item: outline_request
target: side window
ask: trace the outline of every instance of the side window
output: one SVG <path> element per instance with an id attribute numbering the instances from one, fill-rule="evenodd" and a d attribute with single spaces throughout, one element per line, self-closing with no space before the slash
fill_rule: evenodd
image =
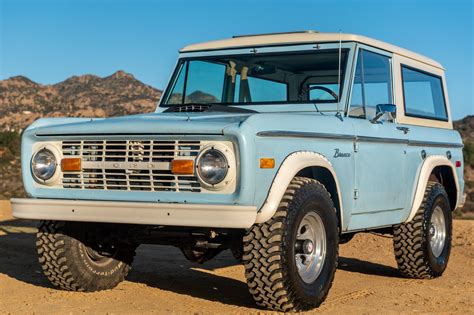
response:
<path id="1" fill-rule="evenodd" d="M 393 103 L 392 98 L 391 63 L 390 58 L 385 56 L 361 49 L 359 53 L 352 91 L 352 95 L 349 116 L 353 117 L 370 119 L 374 117 L 376 113 L 376 106 L 382 104 Z"/>
<path id="2" fill-rule="evenodd" d="M 447 120 L 447 114 L 441 79 L 440 77 L 423 72 L 404 66 L 402 66 L 402 76 L 404 96 L 405 111 L 405 115 L 409 116 L 432 119 L 443 120 Z"/>

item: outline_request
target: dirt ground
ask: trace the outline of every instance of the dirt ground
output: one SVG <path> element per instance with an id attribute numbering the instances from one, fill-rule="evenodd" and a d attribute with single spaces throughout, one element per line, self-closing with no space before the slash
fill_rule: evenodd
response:
<path id="1" fill-rule="evenodd" d="M 94 293 L 65 292 L 52 288 L 42 273 L 35 254 L 35 222 L 11 219 L 8 203 L 0 201 L 0 314 L 103 313 L 113 314 L 124 313 L 168 313 L 191 314 L 266 313 L 254 305 L 246 286 L 243 267 L 234 260 L 228 251 L 221 254 L 213 260 L 203 265 L 188 262 L 176 248 L 161 246 L 140 246 L 129 278 L 113 290 Z M 393 255 L 391 239 L 370 234 L 359 234 L 350 243 L 340 246 L 340 259 L 333 286 L 327 299 L 320 308 L 311 313 L 357 314 L 424 313 L 447 313 L 474 314 L 474 221 L 456 221 L 454 225 L 453 247 L 448 268 L 443 277 L 432 280 L 412 280 L 402 278 L 397 270 Z"/>

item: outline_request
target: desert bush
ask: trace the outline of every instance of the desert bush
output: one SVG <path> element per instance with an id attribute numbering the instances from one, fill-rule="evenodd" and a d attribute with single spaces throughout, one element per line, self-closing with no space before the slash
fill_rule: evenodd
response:
<path id="1" fill-rule="evenodd" d="M 474 143 L 466 141 L 464 144 L 464 147 L 463 152 L 465 165 L 469 165 L 474 168 Z"/>
<path id="2" fill-rule="evenodd" d="M 16 132 L 0 132 L 0 149 L 8 150 L 11 154 L 18 155 L 20 154 L 20 142 L 21 144 L 20 135 Z"/>

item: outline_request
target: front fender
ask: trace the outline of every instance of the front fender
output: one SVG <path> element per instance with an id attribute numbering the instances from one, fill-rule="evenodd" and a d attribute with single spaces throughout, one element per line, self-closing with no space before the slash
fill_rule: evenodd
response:
<path id="1" fill-rule="evenodd" d="M 340 196 L 340 190 L 338 178 L 330 161 L 325 157 L 319 153 L 307 151 L 298 151 L 287 156 L 281 165 L 274 179 L 265 202 L 257 214 L 256 223 L 263 223 L 270 219 L 274 215 L 287 188 L 291 181 L 299 171 L 307 167 L 322 167 L 330 171 L 335 181 L 338 195 Z M 342 214 L 343 212 L 341 198 L 339 198 L 339 206 Z M 343 226 L 342 218 L 341 214 L 341 226 Z"/>

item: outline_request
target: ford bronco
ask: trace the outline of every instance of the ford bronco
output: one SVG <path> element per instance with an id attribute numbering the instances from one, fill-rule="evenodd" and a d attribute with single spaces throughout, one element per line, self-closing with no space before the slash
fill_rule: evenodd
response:
<path id="1" fill-rule="evenodd" d="M 307 310 L 319 306 L 327 296 L 337 267 L 339 244 L 349 241 L 355 233 L 367 231 L 392 235 L 395 257 L 401 274 L 408 277 L 426 279 L 441 276 L 447 265 L 451 249 L 452 211 L 464 203 L 462 140 L 453 128 L 443 66 L 435 61 L 404 49 L 363 36 L 306 31 L 301 32 L 240 36 L 229 39 L 191 45 L 182 49 L 175 69 L 155 113 L 105 119 L 61 118 L 40 119 L 26 129 L 22 137 L 22 169 L 24 185 L 30 198 L 12 200 L 14 217 L 38 220 L 37 250 L 44 273 L 53 285 L 66 290 L 95 291 L 114 288 L 129 273 L 137 247 L 141 244 L 156 244 L 177 246 L 188 260 L 203 263 L 224 250 L 231 250 L 235 258 L 243 263 L 249 291 L 258 305 L 274 310 L 287 311 Z"/>

